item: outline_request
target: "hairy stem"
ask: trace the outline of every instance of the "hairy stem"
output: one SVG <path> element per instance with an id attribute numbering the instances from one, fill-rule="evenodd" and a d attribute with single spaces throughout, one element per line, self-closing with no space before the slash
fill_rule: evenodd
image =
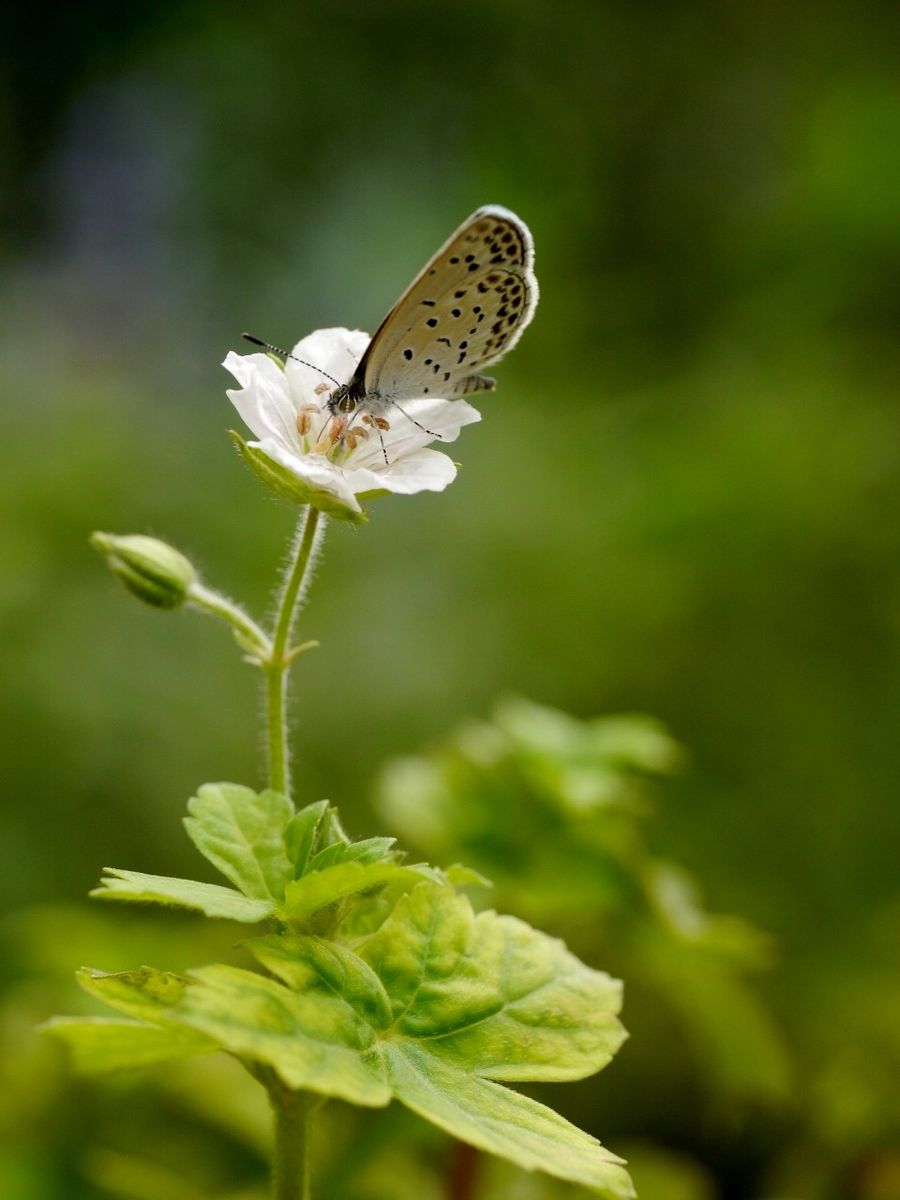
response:
<path id="1" fill-rule="evenodd" d="M 198 609 L 219 617 L 229 624 L 248 650 L 252 648 L 254 653 L 265 656 L 271 653 L 271 646 L 269 638 L 241 607 L 219 593 L 198 582 L 193 582 L 188 590 L 187 599 Z"/>
<path id="2" fill-rule="evenodd" d="M 318 510 L 309 506 L 300 520 L 278 593 L 277 610 L 270 654 L 263 665 L 266 675 L 266 701 L 269 786 L 289 796 L 291 784 L 289 755 L 287 749 L 288 734 L 287 711 L 287 680 L 291 659 L 290 639 L 296 617 L 305 599 L 325 521 Z"/>

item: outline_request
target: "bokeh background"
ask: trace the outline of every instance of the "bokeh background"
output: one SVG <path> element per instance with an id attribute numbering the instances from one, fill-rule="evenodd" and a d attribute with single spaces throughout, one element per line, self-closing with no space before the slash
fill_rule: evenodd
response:
<path id="1" fill-rule="evenodd" d="M 897 797 L 900 694 L 900 563 L 897 324 L 900 307 L 900 102 L 896 5 L 518 0 L 339 0 L 248 6 L 177 0 L 122 5 L 90 0 L 48 14 L 35 5 L 4 5 L 0 46 L 0 282 L 3 421 L 0 527 L 3 980 L 0 1192 L 24 1200 L 221 1195 L 257 1195 L 264 1169 L 264 1116 L 235 1083 L 233 1106 L 185 1077 L 92 1084 L 70 1080 L 56 1048 L 33 1039 L 32 1024 L 76 1003 L 70 970 L 82 963 L 118 970 L 143 957 L 175 969 L 208 958 L 214 935 L 185 920 L 95 911 L 82 900 L 105 864 L 179 875 L 199 870 L 178 822 L 189 794 L 205 779 L 261 779 L 257 684 L 219 627 L 191 614 L 159 615 L 124 597 L 86 544 L 92 528 L 156 533 L 193 555 L 208 580 L 261 612 L 294 518 L 235 458 L 221 360 L 246 328 L 283 345 L 322 325 L 373 328 L 419 266 L 467 213 L 485 201 L 511 206 L 533 229 L 542 297 L 535 320 L 455 451 L 463 470 L 446 495 L 377 501 L 365 529 L 333 528 L 301 632 L 323 644 L 298 664 L 295 742 L 301 799 L 333 798 L 355 833 L 389 832 L 372 799 L 383 762 L 433 744 L 511 691 L 582 717 L 626 711 L 653 713 L 689 751 L 680 772 L 657 788 L 646 836 L 656 852 L 693 872 L 713 910 L 738 914 L 772 937 L 769 963 L 749 984 L 784 1052 L 773 1086 L 724 1089 L 652 1021 L 632 1041 L 588 1092 L 553 1090 L 551 1101 L 619 1149 L 634 1149 L 641 1196 L 681 1199 L 900 1197 L 900 821 Z M 365 1145 L 403 1146 L 420 1128 L 402 1115 L 376 1119 Z M 330 1195 L 400 1196 L 389 1158 L 366 1186 L 334 1180 Z M 495 1197 L 562 1196 L 523 1180 L 493 1184 Z M 408 1168 L 409 1197 L 454 1195 Z M 356 1118 L 336 1108 L 335 1137 Z M 610 954 L 579 945 L 598 967 Z"/>

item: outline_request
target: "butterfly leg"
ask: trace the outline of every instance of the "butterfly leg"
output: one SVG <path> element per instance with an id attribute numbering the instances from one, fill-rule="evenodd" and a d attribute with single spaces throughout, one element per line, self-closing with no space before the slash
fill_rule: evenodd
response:
<path id="1" fill-rule="evenodd" d="M 390 428 L 390 424 L 383 418 L 367 413 L 363 413 L 362 418 L 362 422 L 370 429 L 377 430 L 386 467 L 390 465 L 382 433 Z"/>
<path id="2" fill-rule="evenodd" d="M 428 429 L 409 414 L 395 401 L 391 401 L 392 405 L 397 408 L 406 419 L 410 421 L 418 428 L 430 436 L 438 440 L 444 440 L 442 435 Z"/>

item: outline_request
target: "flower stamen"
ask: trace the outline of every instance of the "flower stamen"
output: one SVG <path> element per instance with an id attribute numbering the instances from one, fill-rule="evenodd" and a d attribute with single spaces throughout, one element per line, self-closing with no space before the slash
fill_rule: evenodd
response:
<path id="1" fill-rule="evenodd" d="M 382 431 L 387 431 L 391 428 L 390 424 L 385 418 L 373 415 L 369 413 L 364 413 L 361 418 L 363 422 L 373 428 L 376 428 Z"/>
<path id="2" fill-rule="evenodd" d="M 312 419 L 311 414 L 318 411 L 313 405 L 306 405 L 297 413 L 296 420 L 296 426 L 298 434 L 304 438 L 310 431 L 312 423 Z"/>

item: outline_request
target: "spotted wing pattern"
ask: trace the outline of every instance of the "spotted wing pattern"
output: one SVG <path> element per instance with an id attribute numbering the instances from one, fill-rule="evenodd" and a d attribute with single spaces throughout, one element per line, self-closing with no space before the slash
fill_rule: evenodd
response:
<path id="1" fill-rule="evenodd" d="M 358 407 L 375 411 L 397 401 L 426 396 L 450 399 L 494 385 L 478 372 L 499 360 L 517 341 L 534 314 L 539 289 L 533 270 L 533 242 L 527 226 L 513 213 L 499 206 L 485 206 L 474 212 L 429 261 L 386 316 L 371 341 L 350 385 L 359 398 Z"/>

